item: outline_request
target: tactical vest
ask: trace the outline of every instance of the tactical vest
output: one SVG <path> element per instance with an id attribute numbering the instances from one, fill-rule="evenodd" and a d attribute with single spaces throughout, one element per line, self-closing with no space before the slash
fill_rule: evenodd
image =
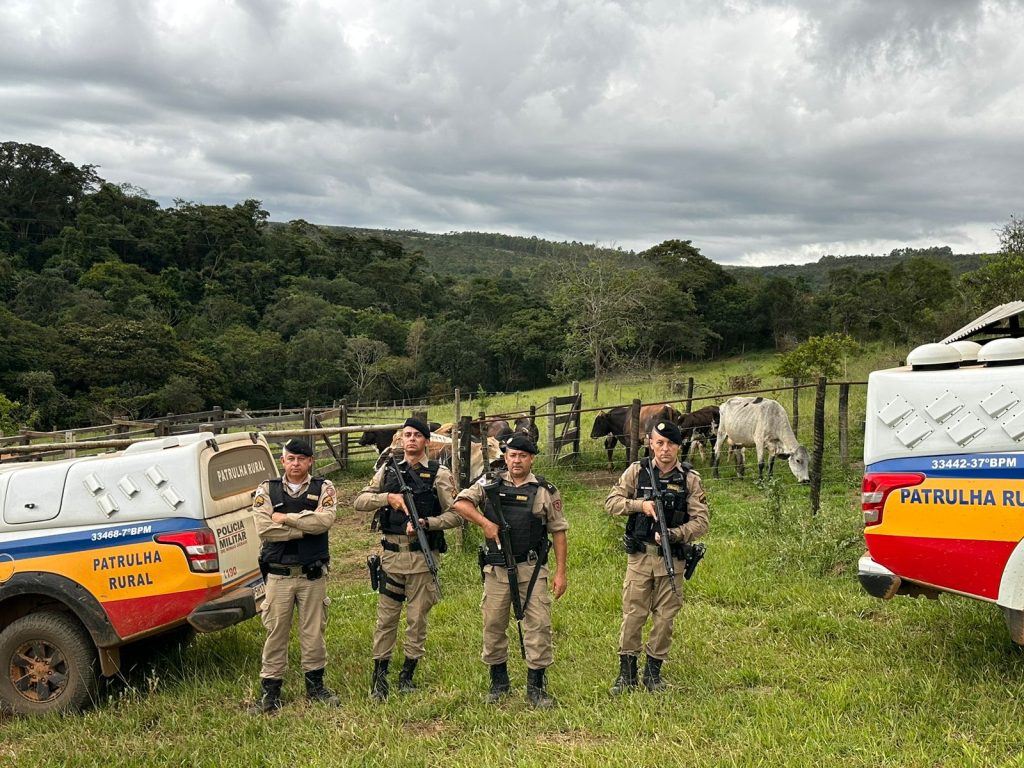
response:
<path id="1" fill-rule="evenodd" d="M 687 468 L 675 468 L 669 474 L 662 474 L 659 470 L 659 484 L 663 497 L 667 528 L 674 528 L 685 524 L 689 519 L 687 508 Z M 655 543 L 654 535 L 658 528 L 656 520 L 641 512 L 628 515 L 626 527 L 626 536 L 648 543 Z M 645 459 L 640 462 L 640 471 L 637 478 L 636 498 L 651 499 L 653 486 L 650 459 Z"/>
<path id="2" fill-rule="evenodd" d="M 266 563 L 289 565 L 307 565 L 320 561 L 325 564 L 330 561 L 328 532 L 317 534 L 304 534 L 302 538 L 279 542 L 263 542 L 260 559 Z M 324 480 L 320 478 L 312 478 L 306 491 L 302 496 L 295 498 L 284 492 L 282 478 L 268 480 L 268 490 L 273 512 L 282 512 L 288 514 L 296 514 L 317 508 Z"/>
<path id="3" fill-rule="evenodd" d="M 533 513 L 535 499 L 541 484 L 547 485 L 546 481 L 538 475 L 537 482 L 516 486 L 503 479 L 499 479 L 498 490 L 502 512 L 511 529 L 510 536 L 514 556 L 518 560 L 525 559 L 531 551 L 539 553 L 546 553 L 546 541 L 547 529 L 544 521 Z M 490 521 L 500 525 L 496 512 L 487 504 L 484 515 Z M 491 554 L 498 553 L 494 541 L 488 540 L 487 544 Z"/>
<path id="4" fill-rule="evenodd" d="M 403 459 L 399 464 L 406 484 L 410 489 L 418 513 L 421 519 L 438 516 L 440 506 L 434 485 L 440 464 L 430 459 L 426 468 L 418 464 L 414 469 Z M 406 535 L 407 518 L 404 512 L 385 505 L 378 510 L 378 525 L 384 534 Z M 387 493 L 399 493 L 401 484 L 390 463 L 386 467 L 381 491 Z M 427 539 L 431 549 L 443 551 L 447 549 L 442 531 L 427 530 Z"/>

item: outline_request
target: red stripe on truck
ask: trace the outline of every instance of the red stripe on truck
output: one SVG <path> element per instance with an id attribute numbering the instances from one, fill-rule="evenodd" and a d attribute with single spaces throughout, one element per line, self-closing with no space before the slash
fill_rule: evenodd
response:
<path id="1" fill-rule="evenodd" d="M 1016 546 L 1016 542 L 944 538 L 932 538 L 889 535 L 876 535 L 866 531 L 865 538 L 872 559 L 902 578 L 994 601 L 998 596 L 999 586 L 1007 561 Z"/>

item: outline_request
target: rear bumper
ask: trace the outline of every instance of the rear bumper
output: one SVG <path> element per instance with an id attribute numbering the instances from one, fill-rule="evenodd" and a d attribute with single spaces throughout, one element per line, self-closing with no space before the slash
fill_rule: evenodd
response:
<path id="1" fill-rule="evenodd" d="M 869 554 L 865 554 L 860 558 L 858 566 L 858 578 L 863 589 L 869 594 L 880 599 L 887 600 L 899 595 L 914 597 L 924 596 L 930 599 L 937 599 L 940 593 L 938 588 L 901 578 L 884 566 L 873 560 Z"/>
<path id="2" fill-rule="evenodd" d="M 188 622 L 196 631 L 206 633 L 222 630 L 257 615 L 258 601 L 262 601 L 263 581 L 260 577 L 256 582 L 238 588 L 216 599 L 198 606 L 188 615 Z"/>
<path id="3" fill-rule="evenodd" d="M 902 579 L 886 568 L 873 560 L 870 555 L 866 554 L 860 558 L 858 565 L 858 578 L 862 587 L 868 594 L 881 599 L 890 599 L 896 595 L 902 583 Z"/>

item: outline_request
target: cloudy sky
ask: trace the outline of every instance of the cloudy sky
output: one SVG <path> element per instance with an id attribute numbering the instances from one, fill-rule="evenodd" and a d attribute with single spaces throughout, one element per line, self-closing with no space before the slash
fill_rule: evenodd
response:
<path id="1" fill-rule="evenodd" d="M 894 247 L 948 245 L 956 252 L 995 251 L 999 226 L 1024 213 L 1024 17 L 1020 2 L 953 0 L 320 0 L 0 0 L 0 139 L 47 145 L 75 164 L 96 164 L 105 180 L 135 184 L 167 206 L 176 198 L 212 203 L 259 198 L 276 222 L 300 217 L 316 223 L 434 231 L 496 231 L 643 249 L 669 238 L 688 239 L 719 263 L 799 263 L 830 253 L 886 253 Z"/>

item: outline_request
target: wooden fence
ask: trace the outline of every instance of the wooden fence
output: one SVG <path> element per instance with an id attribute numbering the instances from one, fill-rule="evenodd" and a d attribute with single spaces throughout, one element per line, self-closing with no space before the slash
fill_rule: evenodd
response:
<path id="1" fill-rule="evenodd" d="M 372 430 L 395 430 L 409 414 L 429 418 L 423 403 L 399 408 L 396 402 L 351 405 L 344 401 L 329 406 L 226 411 L 220 408 L 190 414 L 173 414 L 144 421 L 116 420 L 107 425 L 50 432 L 23 430 L 17 435 L 0 438 L 0 462 L 67 458 L 86 452 L 125 448 L 134 441 L 207 430 L 216 434 L 233 431 L 262 432 L 271 442 L 281 442 L 294 435 L 312 437 L 317 458 L 343 470 L 349 468 L 353 460 L 377 458 L 374 448 L 355 445 L 349 435 Z M 628 438 L 627 458 L 631 461 L 638 457 L 644 438 L 639 433 L 639 409 L 644 405 L 670 405 L 686 413 L 706 402 L 719 402 L 737 395 L 765 395 L 778 397 L 792 390 L 791 420 L 794 432 L 798 432 L 800 392 L 814 388 L 813 439 L 811 446 L 811 511 L 818 512 L 825 446 L 825 405 L 829 388 L 838 390 L 837 414 L 838 454 L 840 466 L 849 467 L 850 426 L 849 411 L 850 388 L 867 384 L 861 381 L 799 383 L 694 396 L 695 383 L 693 377 L 670 386 L 673 392 L 684 395 L 679 399 L 643 403 L 638 399 L 620 406 L 632 409 L 634 427 Z M 461 488 L 469 484 L 469 454 L 474 435 L 486 434 L 488 424 L 529 414 L 539 430 L 543 458 L 553 463 L 581 458 L 582 415 L 618 407 L 584 408 L 578 382 L 573 382 L 569 395 L 550 397 L 547 402 L 510 413 L 488 415 L 481 411 L 475 419 L 461 413 L 465 404 L 458 390 L 454 391 L 453 468 Z"/>

